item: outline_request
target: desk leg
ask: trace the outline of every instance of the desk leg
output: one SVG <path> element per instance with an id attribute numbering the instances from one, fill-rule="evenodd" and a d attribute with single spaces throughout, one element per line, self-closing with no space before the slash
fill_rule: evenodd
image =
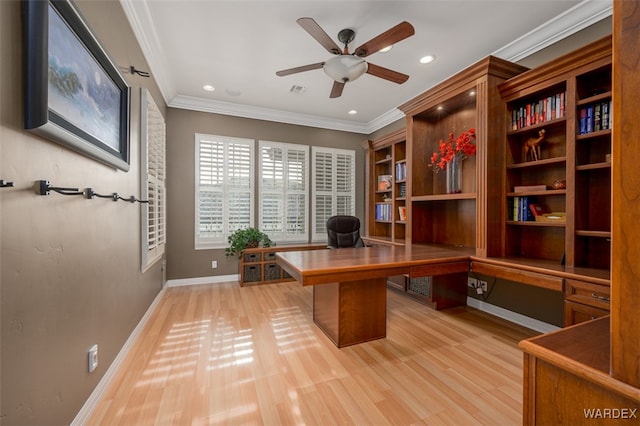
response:
<path id="1" fill-rule="evenodd" d="M 315 285 L 313 289 L 313 319 L 317 326 L 339 347 L 347 346 L 386 337 L 386 278 L 374 279 Z"/>

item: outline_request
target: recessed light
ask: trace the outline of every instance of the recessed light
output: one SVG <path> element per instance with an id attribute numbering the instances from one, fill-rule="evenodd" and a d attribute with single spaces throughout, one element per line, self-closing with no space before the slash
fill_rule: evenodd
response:
<path id="1" fill-rule="evenodd" d="M 209 91 L 211 92 L 215 90 L 215 89 L 212 85 L 206 84 L 208 85 L 204 85 L 203 88 L 205 91 Z"/>
<path id="2" fill-rule="evenodd" d="M 444 109 L 444 107 L 440 105 L 440 106 L 437 107 L 437 111 L 438 109 L 439 111 Z"/>
<path id="3" fill-rule="evenodd" d="M 435 60 L 435 56 L 433 55 L 427 55 L 421 58 L 420 58 L 419 62 L 423 64 L 427 64 L 432 62 Z"/>
<path id="4" fill-rule="evenodd" d="M 474 96 L 476 95 L 476 91 L 473 91 L 473 90 L 469 92 L 469 96 Z"/>
<path id="5" fill-rule="evenodd" d="M 354 115 L 358 113 L 357 110 L 351 110 L 349 111 L 348 112 L 349 115 Z"/>
<path id="6" fill-rule="evenodd" d="M 389 45 L 389 46 L 383 48 L 378 51 L 380 53 L 385 53 L 389 51 L 393 48 L 393 45 Z"/>

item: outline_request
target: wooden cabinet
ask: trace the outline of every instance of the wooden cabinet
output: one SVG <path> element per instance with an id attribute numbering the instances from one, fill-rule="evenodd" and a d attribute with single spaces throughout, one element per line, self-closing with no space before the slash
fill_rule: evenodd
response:
<path id="1" fill-rule="evenodd" d="M 368 189 L 369 209 L 366 221 L 366 236 L 389 242 L 404 243 L 407 219 L 406 212 L 406 192 L 407 178 L 406 155 L 406 134 L 405 129 L 400 129 L 374 141 L 370 141 L 368 148 L 369 156 L 368 160 L 370 181 L 367 185 Z"/>
<path id="2" fill-rule="evenodd" d="M 305 246 L 262 247 L 246 249 L 242 251 L 239 264 L 240 270 L 240 286 L 268 284 L 293 280 L 293 278 L 277 264 L 275 253 L 285 251 L 311 250 L 326 249 L 326 245 L 303 245 Z"/>
<path id="3" fill-rule="evenodd" d="M 399 107 L 407 116 L 407 168 L 408 174 L 406 203 L 408 214 L 405 236 L 406 240 L 415 243 L 443 244 L 474 248 L 477 254 L 484 256 L 497 250 L 502 233 L 499 224 L 491 218 L 499 213 L 500 189 L 487 183 L 499 181 L 503 166 L 503 157 L 499 146 L 504 137 L 506 126 L 503 115 L 498 113 L 502 104 L 496 85 L 524 71 L 524 67 L 493 57 L 489 56 Z M 476 129 L 476 140 L 477 154 L 462 161 L 462 193 L 446 194 L 445 172 L 434 172 L 430 164 L 431 155 L 438 150 L 440 139 L 447 139 L 450 133 L 457 135 L 472 128 Z"/>
<path id="4" fill-rule="evenodd" d="M 577 280 L 565 279 L 565 326 L 569 326 L 587 321 L 610 314 L 610 287 L 605 285 L 601 285 Z"/>
<path id="5" fill-rule="evenodd" d="M 499 87 L 506 105 L 507 132 L 504 145 L 505 165 L 504 176 L 503 219 L 505 224 L 503 256 L 552 260 L 570 266 L 610 269 L 611 213 L 611 93 L 611 38 L 607 37 L 574 52 L 508 80 Z M 539 156 L 527 147 L 539 142 Z M 536 216 L 531 207 L 538 207 Z"/>

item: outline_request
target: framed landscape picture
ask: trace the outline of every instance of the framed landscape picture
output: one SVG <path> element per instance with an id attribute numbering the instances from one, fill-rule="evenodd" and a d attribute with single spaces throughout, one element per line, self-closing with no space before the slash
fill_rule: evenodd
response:
<path id="1" fill-rule="evenodd" d="M 129 124 L 130 88 L 88 27 L 72 2 L 65 0 L 28 0 L 23 2 L 25 81 L 25 128 L 30 130 L 104 163 L 125 171 L 129 170 Z"/>

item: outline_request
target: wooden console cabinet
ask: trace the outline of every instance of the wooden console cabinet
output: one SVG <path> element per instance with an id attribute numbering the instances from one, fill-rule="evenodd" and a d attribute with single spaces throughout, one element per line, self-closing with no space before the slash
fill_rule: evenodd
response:
<path id="1" fill-rule="evenodd" d="M 240 259 L 240 285 L 260 285 L 293 280 L 293 278 L 277 264 L 275 253 L 283 251 L 316 250 L 321 249 L 327 249 L 326 245 L 303 245 L 299 246 L 285 246 L 281 247 L 277 246 L 265 248 L 265 247 L 252 248 L 243 250 Z"/>

